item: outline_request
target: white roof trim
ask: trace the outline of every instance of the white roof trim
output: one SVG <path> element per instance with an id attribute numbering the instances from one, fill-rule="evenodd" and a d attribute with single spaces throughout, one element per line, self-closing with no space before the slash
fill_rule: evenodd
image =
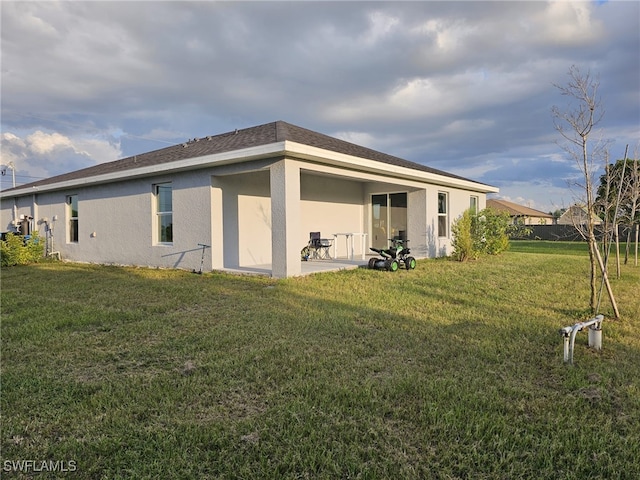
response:
<path id="1" fill-rule="evenodd" d="M 137 168 L 130 169 L 94 176 L 81 178 L 22 189 L 18 188 L 10 191 L 0 193 L 1 198 L 8 198 L 32 194 L 95 184 L 107 183 L 139 177 L 155 175 L 166 172 L 189 170 L 233 163 L 272 156 L 284 153 L 284 142 L 279 142 L 266 145 L 192 158 Z"/>
<path id="2" fill-rule="evenodd" d="M 286 141 L 286 154 L 294 155 L 304 159 L 315 160 L 321 163 L 353 169 L 354 166 L 362 171 L 411 180 L 427 183 L 467 189 L 487 193 L 499 193 L 499 188 L 477 182 L 404 167 L 336 152 L 293 142 Z"/>
<path id="3" fill-rule="evenodd" d="M 309 160 L 319 163 L 352 169 L 420 182 L 460 188 L 485 193 L 498 193 L 498 188 L 476 182 L 384 163 L 289 141 L 282 141 L 265 145 L 187 159 L 93 176 L 26 188 L 19 188 L 0 193 L 0 198 L 8 198 L 96 184 L 110 183 L 121 180 L 154 175 L 161 173 L 196 169 L 235 163 L 281 155 L 286 155 Z"/>

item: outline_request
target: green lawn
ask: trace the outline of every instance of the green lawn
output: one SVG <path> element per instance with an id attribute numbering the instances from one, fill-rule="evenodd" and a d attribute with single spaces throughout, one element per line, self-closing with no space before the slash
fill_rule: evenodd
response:
<path id="1" fill-rule="evenodd" d="M 588 246 L 587 242 L 550 241 L 540 240 L 514 240 L 510 242 L 510 252 L 531 253 L 557 254 L 564 255 L 588 255 Z"/>
<path id="2" fill-rule="evenodd" d="M 73 472 L 37 473 L 33 478 L 122 479 L 314 478 L 419 479 L 638 479 L 640 471 L 640 268 L 623 265 L 622 278 L 611 280 L 623 319 L 614 322 L 605 293 L 603 351 L 588 350 L 586 333 L 578 334 L 573 366 L 563 365 L 560 328 L 588 318 L 588 259 L 584 256 L 555 253 L 525 254 L 512 250 L 500 256 L 462 264 L 444 259 L 419 261 L 417 270 L 392 273 L 361 269 L 278 281 L 259 277 L 53 263 L 2 269 L 1 453 L 3 478 L 32 478 L 9 470 L 19 460 L 72 462 Z"/>
<path id="3" fill-rule="evenodd" d="M 533 240 L 515 240 L 510 242 L 510 251 L 522 253 L 537 253 L 567 255 L 588 255 L 588 245 L 586 241 L 579 242 L 557 241 Z M 621 261 L 624 260 L 626 242 L 620 242 L 619 249 Z M 609 252 L 611 261 L 615 261 L 615 245 L 611 245 Z M 629 262 L 634 263 L 633 257 L 635 248 L 635 244 L 630 244 L 630 255 Z M 603 245 L 598 243 L 604 258 Z"/>

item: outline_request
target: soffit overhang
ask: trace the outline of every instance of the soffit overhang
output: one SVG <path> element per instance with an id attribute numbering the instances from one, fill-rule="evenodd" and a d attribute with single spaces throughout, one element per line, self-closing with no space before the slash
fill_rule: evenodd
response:
<path id="1" fill-rule="evenodd" d="M 95 175 L 31 187 L 13 189 L 0 193 L 0 198 L 9 198 L 61 190 L 66 190 L 94 185 L 110 183 L 183 171 L 190 171 L 277 157 L 292 158 L 313 163 L 320 166 L 325 165 L 365 174 L 374 174 L 424 184 L 433 184 L 445 187 L 458 188 L 483 193 L 497 193 L 499 188 L 469 180 L 417 170 L 350 155 L 289 141 L 283 141 L 269 144 L 164 163 Z"/>

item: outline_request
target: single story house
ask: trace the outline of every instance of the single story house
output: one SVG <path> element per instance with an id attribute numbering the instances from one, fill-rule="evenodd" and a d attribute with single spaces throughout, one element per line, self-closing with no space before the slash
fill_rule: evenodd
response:
<path id="1" fill-rule="evenodd" d="M 573 204 L 558 218 L 557 223 L 559 225 L 570 225 L 574 226 L 579 225 L 587 225 L 589 216 L 585 205 Z M 593 222 L 594 225 L 602 225 L 602 220 L 594 214 L 592 214 Z"/>
<path id="2" fill-rule="evenodd" d="M 486 194 L 499 189 L 283 122 L 279 121 L 213 136 L 192 139 L 184 143 L 76 171 L 1 191 L 1 230 L 15 230 L 31 221 L 31 228 L 49 232 L 55 252 L 67 260 L 92 263 L 198 269 L 204 264 L 203 271 L 248 268 L 268 265 L 272 276 L 278 278 L 301 275 L 301 250 L 308 242 L 311 231 L 332 239 L 333 234 L 352 234 L 363 240 L 354 242 L 357 255 L 364 255 L 372 247 L 387 247 L 389 238 L 402 237 L 409 240 L 413 256 L 420 258 L 448 255 L 451 249 L 451 223 L 471 206 L 479 210 L 485 207 Z M 344 238 L 336 236 L 336 242 L 346 246 Z M 344 247 L 332 254 L 348 254 Z"/>
<path id="3" fill-rule="evenodd" d="M 513 224 L 530 225 L 552 225 L 554 219 L 552 214 L 547 213 L 501 199 L 487 199 L 486 206 L 500 212 L 505 212 L 510 215 Z"/>

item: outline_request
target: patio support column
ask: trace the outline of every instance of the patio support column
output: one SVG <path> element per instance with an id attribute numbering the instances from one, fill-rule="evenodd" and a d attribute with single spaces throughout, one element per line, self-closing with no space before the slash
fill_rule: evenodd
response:
<path id="1" fill-rule="evenodd" d="M 429 257 L 430 245 L 432 238 L 430 238 L 427 220 L 427 193 L 426 188 L 408 192 L 408 208 L 407 217 L 409 245 L 412 255 L 418 258 Z"/>
<path id="2" fill-rule="evenodd" d="M 211 255 L 212 269 L 220 269 L 224 268 L 225 261 L 224 256 L 224 245 L 223 226 L 224 222 L 223 207 L 223 191 L 220 182 L 214 177 L 212 177 L 211 198 L 211 251 L 209 252 Z"/>
<path id="3" fill-rule="evenodd" d="M 300 220 L 301 213 L 300 202 L 300 168 L 297 162 L 286 158 L 273 164 L 270 168 L 272 251 L 272 276 L 276 278 L 284 278 L 301 274 L 300 239 L 300 231 L 301 227 Z"/>

